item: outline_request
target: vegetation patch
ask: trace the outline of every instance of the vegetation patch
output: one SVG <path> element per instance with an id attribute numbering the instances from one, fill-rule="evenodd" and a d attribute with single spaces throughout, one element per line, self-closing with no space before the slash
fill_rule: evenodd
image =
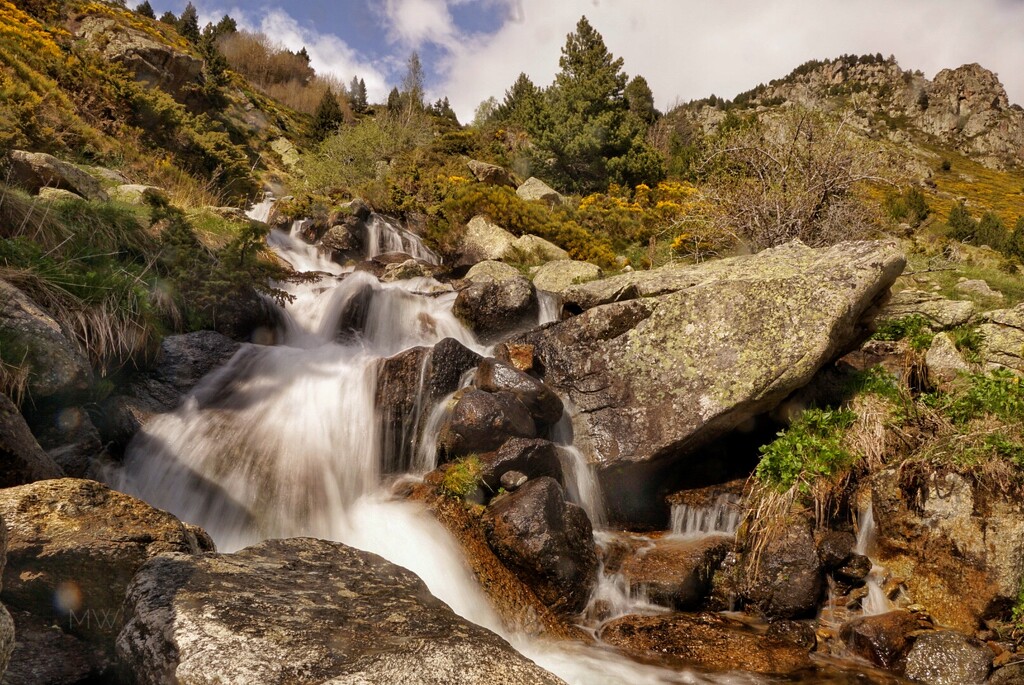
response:
<path id="1" fill-rule="evenodd" d="M 483 465 L 477 455 L 469 455 L 448 465 L 445 470 L 441 485 L 442 489 L 447 493 L 456 497 L 465 498 L 475 490 L 481 482 L 483 470 Z"/>

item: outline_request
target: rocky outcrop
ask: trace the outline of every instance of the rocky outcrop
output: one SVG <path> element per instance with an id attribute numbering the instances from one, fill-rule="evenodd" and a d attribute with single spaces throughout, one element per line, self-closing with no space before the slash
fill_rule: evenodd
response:
<path id="1" fill-rule="evenodd" d="M 524 581 L 547 606 L 560 613 L 575 614 L 583 609 L 597 580 L 597 562 L 591 523 L 581 508 L 565 501 L 562 489 L 553 478 L 542 477 L 530 481 L 514 492 L 494 500 L 484 514 L 483 522 L 488 542 L 498 557 Z"/>
<path id="2" fill-rule="evenodd" d="M 490 185 L 510 187 L 515 188 L 517 184 L 512 173 L 500 166 L 472 159 L 466 163 L 469 169 L 478 181 Z"/>
<path id="3" fill-rule="evenodd" d="M 240 344 L 211 330 L 164 337 L 155 365 L 134 377 L 125 392 L 109 398 L 102 403 L 98 418 L 97 426 L 104 441 L 124 446 L 153 415 L 173 410 L 188 393 L 211 371 L 227 362 L 241 348 Z"/>
<path id="4" fill-rule="evenodd" d="M 141 568 L 128 591 L 125 605 L 127 622 L 117 641 L 118 655 L 135 682 L 157 685 L 172 681 L 184 685 L 230 682 L 301 685 L 328 682 L 469 685 L 499 682 L 551 685 L 562 682 L 520 655 L 498 636 L 457 616 L 413 574 L 374 555 L 331 542 L 298 538 L 266 541 L 233 554 L 213 554 L 196 557 L 179 554 L 160 555 Z"/>
<path id="5" fill-rule="evenodd" d="M 645 659 L 676 667 L 697 666 L 709 669 L 727 671 L 739 670 L 767 674 L 788 674 L 811 667 L 812 663 L 808 655 L 808 647 L 796 644 L 770 632 L 766 635 L 760 635 L 748 630 L 744 626 L 721 615 L 712 613 L 686 614 L 673 613 L 653 616 L 628 615 L 609 622 L 601 630 L 599 637 L 606 642 L 629 651 Z"/>
<path id="6" fill-rule="evenodd" d="M 97 180 L 85 172 L 70 164 L 45 153 L 36 153 L 18 150 L 12 150 L 9 155 L 11 182 L 28 190 L 34 192 L 46 187 L 70 191 L 90 200 L 106 201 L 108 197 Z"/>
<path id="7" fill-rule="evenodd" d="M 991 311 L 984 314 L 978 329 L 982 336 L 981 355 L 984 364 L 988 369 L 1005 368 L 1024 374 L 1024 305 L 1019 305 L 1015 308 Z"/>
<path id="8" fill-rule="evenodd" d="M 935 336 L 925 356 L 925 364 L 929 381 L 937 387 L 941 387 L 954 381 L 958 375 L 972 372 L 973 368 L 964 358 L 949 335 L 943 332 Z"/>
<path id="9" fill-rule="evenodd" d="M 575 285 L 590 282 L 602 277 L 603 273 L 601 268 L 591 263 L 573 260 L 563 260 L 556 262 L 550 262 L 540 267 L 533 279 L 534 286 L 539 290 L 557 293 L 561 293 Z"/>
<path id="10" fill-rule="evenodd" d="M 516 193 L 521 199 L 529 201 L 540 201 L 553 206 L 556 205 L 564 204 L 565 198 L 555 190 L 539 179 L 535 177 L 531 177 L 517 188 Z"/>
<path id="11" fill-rule="evenodd" d="M 491 282 L 501 283 L 523 277 L 519 270 L 512 266 L 503 262 L 494 260 L 484 260 L 471 267 L 465 276 L 465 280 L 475 284 Z"/>
<path id="12" fill-rule="evenodd" d="M 815 250 L 795 242 L 757 254 L 693 266 L 675 266 L 641 273 L 635 272 L 572 288 L 562 294 L 566 309 L 585 313 L 512 339 L 513 343 L 532 344 L 546 383 L 576 405 L 573 426 L 577 444 L 591 461 L 602 465 L 679 458 L 777 405 L 790 393 L 808 383 L 818 369 L 858 343 L 865 334 L 861 319 L 901 272 L 906 260 L 892 243 L 858 241 Z"/>
<path id="13" fill-rule="evenodd" d="M 853 653 L 883 668 L 895 668 L 913 645 L 913 633 L 921 628 L 917 618 L 910 612 L 899 610 L 876 615 L 858 617 L 844 624 L 840 631 L 840 637 Z"/>
<path id="14" fill-rule="evenodd" d="M 0 511 L 9 531 L 7 561 L 3 576 L 2 599 L 8 607 L 54 623 L 66 632 L 112 654 L 113 640 L 122 624 L 121 607 L 129 581 L 144 561 L 162 552 L 198 553 L 198 541 L 178 519 L 139 500 L 92 481 L 72 479 L 56 479 L 0 490 Z"/>
<path id="15" fill-rule="evenodd" d="M 506 253 L 504 259 L 522 264 L 542 264 L 553 261 L 565 261 L 569 260 L 568 252 L 547 240 L 531 234 L 526 234 L 515 239 Z"/>
<path id="16" fill-rule="evenodd" d="M 501 260 L 515 241 L 515 235 L 480 215 L 474 217 L 467 223 L 461 246 L 461 264 L 473 264 L 486 260 Z"/>
<path id="17" fill-rule="evenodd" d="M 112 188 L 109 192 L 111 198 L 115 200 L 129 204 L 138 205 L 144 205 L 154 201 L 162 201 L 166 202 L 168 199 L 166 191 L 159 187 L 139 184 L 124 184 Z M 222 210 L 227 208 L 213 208 Z M 244 219 L 244 213 L 241 218 Z"/>
<path id="18" fill-rule="evenodd" d="M 193 97 L 193 91 L 203 85 L 203 61 L 182 50 L 158 41 L 141 31 L 124 25 L 112 18 L 94 15 L 78 18 L 76 35 L 83 39 L 110 61 L 123 66 L 133 75 L 134 79 L 150 87 L 159 88 L 169 93 L 178 101 L 188 103 Z"/>
<path id="19" fill-rule="evenodd" d="M 1024 505 L 1017 500 L 977 486 L 963 476 L 953 473 L 918 474 L 892 469 L 877 473 L 868 483 L 877 529 L 877 552 L 872 553 L 873 559 L 903 580 L 912 600 L 926 607 L 937 623 L 973 634 L 983 618 L 994 615 L 1015 601 L 1024 572 Z"/>
<path id="20" fill-rule="evenodd" d="M 711 580 L 714 573 L 734 544 L 732 536 L 715 535 L 695 540 L 683 540 L 671 537 L 658 539 L 627 558 L 618 570 L 625 578 L 633 592 L 637 594 L 644 593 L 653 603 L 681 610 L 693 610 L 701 607 L 711 588 Z"/>
<path id="21" fill-rule="evenodd" d="M 27 393 L 34 399 L 73 394 L 88 389 L 92 379 L 92 372 L 88 361 L 77 346 L 55 320 L 24 293 L 5 281 L 0 280 L 0 334 L 3 348 L 0 352 L 5 363 L 20 367 L 27 367 Z"/>
<path id="22" fill-rule="evenodd" d="M 994 654 L 985 644 L 975 639 L 954 631 L 937 631 L 921 635 L 917 639 L 907 655 L 905 673 L 908 678 L 931 685 L 979 685 L 985 682 L 991 669 Z"/>
<path id="23" fill-rule="evenodd" d="M 491 281 L 474 283 L 459 291 L 452 309 L 453 314 L 484 340 L 493 340 L 535 322 L 538 311 L 538 301 L 533 285 L 525 277 L 517 276 L 500 282 Z"/>
<path id="24" fill-rule="evenodd" d="M 937 294 L 913 289 L 905 289 L 894 294 L 881 310 L 878 318 L 881 322 L 905 318 L 911 316 L 923 317 L 934 330 L 945 330 L 966 324 L 975 312 L 975 305 L 971 301 L 949 300 Z"/>
<path id="25" fill-rule="evenodd" d="M 986 281 L 981 279 L 966 279 L 959 282 L 954 286 L 954 290 L 957 294 L 982 298 L 984 300 L 1002 300 L 1005 296 L 1000 292 L 992 289 Z"/>
<path id="26" fill-rule="evenodd" d="M 0 489 L 63 476 L 63 471 L 38 444 L 18 409 L 6 395 L 0 394 Z"/>
<path id="27" fill-rule="evenodd" d="M 825 588 L 824 575 L 809 523 L 802 519 L 795 519 L 787 524 L 782 534 L 768 541 L 760 556 L 756 571 L 748 577 L 745 596 L 752 605 L 768 617 L 791 619 L 814 615 Z"/>

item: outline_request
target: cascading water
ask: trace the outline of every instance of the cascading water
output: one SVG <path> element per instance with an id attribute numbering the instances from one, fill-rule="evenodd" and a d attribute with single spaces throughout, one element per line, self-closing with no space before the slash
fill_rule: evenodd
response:
<path id="1" fill-rule="evenodd" d="M 462 616 L 501 635 L 534 661 L 573 684 L 757 683 L 753 676 L 731 674 L 711 678 L 638 664 L 601 647 L 541 643 L 507 632 L 466 566 L 459 544 L 420 506 L 390 498 L 382 476 L 381 423 L 374 404 L 379 360 L 416 345 L 431 345 L 448 336 L 481 353 L 487 352 L 450 313 L 455 294 L 422 295 L 440 285 L 428 278 L 383 285 L 365 273 L 352 273 L 328 260 L 300 239 L 301 223 L 288 232 L 274 231 L 268 243 L 297 270 L 322 273 L 319 281 L 279 285 L 295 298 L 285 309 L 285 329 L 281 345 L 246 345 L 224 366 L 205 378 L 178 410 L 152 419 L 129 446 L 123 469 L 111 477 L 114 485 L 209 531 L 222 551 L 230 551 L 269 537 L 312 536 L 343 542 L 378 554 L 417 573 L 434 593 Z M 426 261 L 437 261 L 417 237 L 375 214 L 369 220 L 368 254 L 399 250 Z M 593 471 L 571 445 L 571 432 L 562 446 L 572 495 L 598 523 L 604 520 Z M 432 440 L 444 408 L 424 407 L 426 431 L 412 464 L 421 472 L 433 467 Z M 267 220 L 271 202 L 254 206 L 251 217 Z"/>
<path id="2" fill-rule="evenodd" d="M 697 539 L 711 535 L 735 535 L 744 513 L 742 506 L 742 498 L 737 495 L 723 494 L 718 496 L 711 507 L 694 507 L 686 505 L 673 505 L 671 512 L 671 525 L 672 535 L 688 539 Z"/>
<path id="3" fill-rule="evenodd" d="M 886 571 L 884 567 L 872 563 L 872 567 L 865 581 L 865 586 L 868 591 L 867 595 L 862 601 L 861 606 L 864 615 L 875 615 L 885 613 L 893 609 L 892 604 L 886 595 L 882 587 Z M 870 501 L 861 512 L 858 518 L 858 531 L 855 549 L 855 553 L 871 557 L 869 553 L 873 547 L 875 535 L 875 524 L 872 505 Z"/>

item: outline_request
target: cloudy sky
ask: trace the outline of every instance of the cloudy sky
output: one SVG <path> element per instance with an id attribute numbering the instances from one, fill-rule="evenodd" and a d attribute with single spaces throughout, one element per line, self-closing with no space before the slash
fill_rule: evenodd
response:
<path id="1" fill-rule="evenodd" d="M 845 53 L 895 55 L 903 68 L 923 70 L 929 78 L 941 69 L 975 61 L 999 74 L 1012 102 L 1024 104 L 1024 0 L 294 0 L 290 1 L 194 0 L 204 22 L 230 13 L 242 27 L 263 31 L 294 51 L 305 46 L 317 71 L 331 72 L 348 81 L 354 74 L 366 79 L 371 101 L 381 101 L 392 86 L 400 83 L 410 52 L 418 51 L 427 73 L 428 97 L 448 96 L 461 121 L 470 121 L 477 105 L 491 95 L 500 98 L 522 70 L 539 85 L 549 85 L 558 69 L 559 51 L 581 15 L 587 15 L 614 55 L 624 57 L 626 73 L 643 75 L 651 85 L 659 108 L 714 93 L 725 98 L 782 75 L 808 59 L 833 57 Z M 188 0 L 150 0 L 158 15 L 167 9 L 179 13 Z"/>

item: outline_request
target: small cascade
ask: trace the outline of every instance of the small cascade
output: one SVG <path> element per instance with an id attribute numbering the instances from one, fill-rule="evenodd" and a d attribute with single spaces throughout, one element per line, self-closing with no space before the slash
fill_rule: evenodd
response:
<path id="1" fill-rule="evenodd" d="M 557 294 L 542 290 L 537 290 L 538 305 L 538 325 L 542 325 L 559 320 L 560 316 L 561 297 Z"/>
<path id="2" fill-rule="evenodd" d="M 571 416 L 574 408 L 568 398 L 562 398 L 564 407 L 563 415 L 559 421 L 551 430 L 551 440 L 558 445 L 566 492 L 569 500 L 583 508 L 596 531 L 606 526 L 608 521 L 607 509 L 598 479 L 596 467 L 588 462 L 584 454 L 575 446 Z"/>
<path id="3" fill-rule="evenodd" d="M 734 494 L 723 494 L 718 496 L 711 507 L 694 507 L 683 504 L 673 505 L 671 509 L 671 527 L 672 535 L 688 539 L 697 539 L 713 535 L 735 535 L 744 513 L 742 497 Z"/>
<path id="4" fill-rule="evenodd" d="M 612 548 L 617 544 L 621 544 L 616 533 L 605 530 L 596 530 L 594 536 L 601 561 L 598 571 L 598 581 L 584 614 L 589 623 L 596 625 L 615 618 L 631 614 L 648 614 L 667 613 L 670 609 L 652 603 L 643 589 L 634 589 L 624 575 L 616 570 L 608 570 L 606 561 L 612 556 Z"/>
<path id="5" fill-rule="evenodd" d="M 876 615 L 891 611 L 894 607 L 886 595 L 882 586 L 887 572 L 885 568 L 873 562 L 871 570 L 865 580 L 865 584 L 868 594 L 862 601 L 861 606 L 864 615 Z M 870 503 L 862 510 L 858 519 L 858 530 L 855 553 L 871 557 L 869 553 L 873 548 L 875 536 L 875 526 L 872 503 Z"/>
<path id="6" fill-rule="evenodd" d="M 416 259 L 433 264 L 439 264 L 437 256 L 424 245 L 420 237 L 403 228 L 393 219 L 373 212 L 366 222 L 367 235 L 366 248 L 366 258 L 369 259 L 388 252 L 399 252 L 407 254 Z"/>

